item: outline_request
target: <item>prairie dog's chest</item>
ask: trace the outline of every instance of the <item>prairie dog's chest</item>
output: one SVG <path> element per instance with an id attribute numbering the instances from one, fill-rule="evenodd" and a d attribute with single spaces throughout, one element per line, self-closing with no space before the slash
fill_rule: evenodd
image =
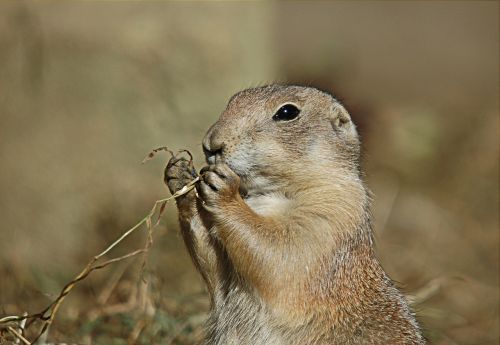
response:
<path id="1" fill-rule="evenodd" d="M 277 321 L 273 319 L 272 314 L 267 308 L 256 300 L 256 297 L 246 292 L 233 288 L 220 304 L 225 307 L 213 310 L 208 321 L 208 328 L 212 330 L 212 334 L 208 338 L 204 345 L 288 345 L 294 344 L 279 331 L 272 326 Z"/>
<path id="2" fill-rule="evenodd" d="M 251 196 L 244 199 L 245 203 L 257 214 L 263 216 L 270 216 L 282 214 L 286 212 L 289 208 L 291 204 L 291 200 L 287 198 L 281 193 L 269 193 L 271 194 L 259 195 Z"/>

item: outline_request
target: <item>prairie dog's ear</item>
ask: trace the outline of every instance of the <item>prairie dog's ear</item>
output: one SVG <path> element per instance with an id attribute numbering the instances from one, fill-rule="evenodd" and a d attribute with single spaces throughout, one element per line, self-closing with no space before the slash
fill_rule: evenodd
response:
<path id="1" fill-rule="evenodd" d="M 349 137 L 356 138 L 358 136 L 355 125 L 352 121 L 350 116 L 346 109 L 339 103 L 334 103 L 332 111 L 332 115 L 330 119 L 331 125 L 335 132 L 344 134 Z"/>

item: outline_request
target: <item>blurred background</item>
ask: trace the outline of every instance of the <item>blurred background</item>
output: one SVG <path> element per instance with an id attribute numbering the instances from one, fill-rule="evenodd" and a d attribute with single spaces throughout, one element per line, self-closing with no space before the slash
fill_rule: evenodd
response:
<path id="1" fill-rule="evenodd" d="M 373 207 L 378 254 L 386 270 L 412 299 L 427 336 L 435 344 L 499 344 L 499 2 L 493 2 L 214 2 L 45 2 L 3 1 L 0 10 L 0 316 L 39 311 L 57 296 L 62 287 L 95 255 L 149 212 L 155 200 L 169 195 L 161 179 L 168 156 L 161 154 L 144 166 L 139 163 L 152 148 L 167 145 L 172 149 L 190 149 L 199 169 L 203 164 L 200 142 L 208 126 L 216 120 L 231 95 L 244 88 L 277 82 L 312 85 L 333 92 L 352 114 L 362 136 L 366 179 L 375 196 Z M 201 338 L 201 328 L 208 304 L 202 281 L 193 268 L 179 235 L 174 204 L 170 206 L 156 231 L 145 271 L 141 272 L 141 258 L 125 261 L 96 272 L 74 289 L 61 308 L 49 334 L 49 341 L 88 344 L 193 344 Z M 146 233 L 140 230 L 108 256 L 123 254 L 143 245 Z"/>

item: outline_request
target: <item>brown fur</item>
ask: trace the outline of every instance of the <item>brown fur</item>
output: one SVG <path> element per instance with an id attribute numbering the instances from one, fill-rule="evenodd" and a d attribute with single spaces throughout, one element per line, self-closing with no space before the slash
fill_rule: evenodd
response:
<path id="1" fill-rule="evenodd" d="M 273 85 L 243 91 L 233 96 L 220 118 L 209 130 L 203 141 L 209 166 L 203 170 L 202 180 L 197 187 L 199 198 L 192 192 L 178 199 L 179 217 L 183 236 L 193 261 L 207 283 L 212 303 L 205 344 L 291 345 L 296 344 L 425 344 L 424 340 L 407 303 L 383 270 L 374 255 L 368 193 L 360 177 L 358 161 L 360 146 L 357 133 L 348 113 L 332 96 L 312 88 Z M 188 161 L 173 159 L 166 169 L 166 181 L 173 193 L 193 179 Z M 271 118 L 278 108 L 285 103 L 295 104 L 301 111 L 299 118 L 289 121 L 275 121 Z"/>

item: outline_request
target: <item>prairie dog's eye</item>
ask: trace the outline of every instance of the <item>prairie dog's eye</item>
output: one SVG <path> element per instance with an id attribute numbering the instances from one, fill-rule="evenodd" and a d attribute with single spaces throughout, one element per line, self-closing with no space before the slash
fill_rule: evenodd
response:
<path id="1" fill-rule="evenodd" d="M 289 121 L 295 119 L 299 115 L 300 111 L 295 105 L 291 104 L 285 104 L 279 108 L 273 116 L 273 120 L 276 121 Z"/>

